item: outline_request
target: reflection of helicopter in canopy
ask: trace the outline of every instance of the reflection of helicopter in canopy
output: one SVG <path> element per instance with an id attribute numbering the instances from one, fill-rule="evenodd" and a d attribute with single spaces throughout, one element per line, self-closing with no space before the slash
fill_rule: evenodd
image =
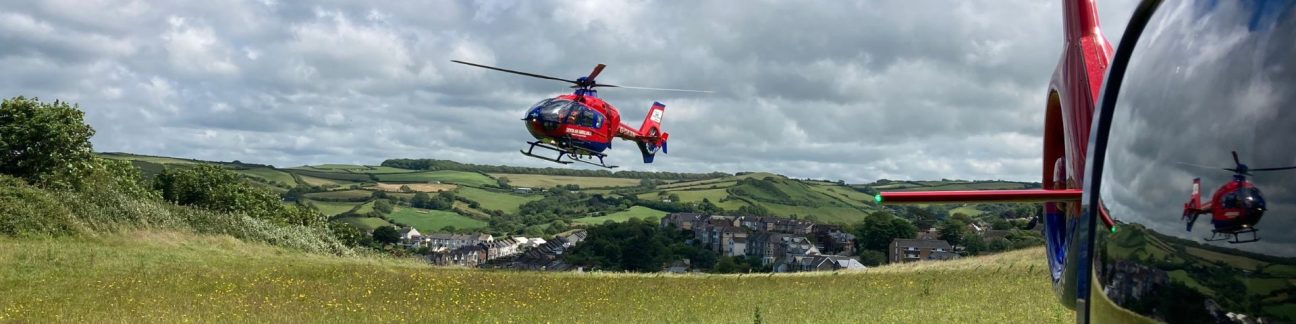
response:
<path id="1" fill-rule="evenodd" d="M 613 137 L 633 141 L 638 145 L 645 163 L 651 163 L 657 152 L 667 153 L 666 145 L 669 134 L 661 130 L 661 121 L 665 107 L 662 103 L 654 103 L 640 127 L 636 128 L 622 123 L 617 109 L 598 97 L 595 88 L 600 87 L 708 93 L 710 91 L 633 87 L 598 83 L 594 80 L 606 66 L 599 63 L 590 74 L 571 80 L 460 61 L 452 59 L 452 62 L 509 73 L 571 83 L 575 93 L 543 100 L 530 108 L 523 119 L 528 130 L 538 141 L 528 142 L 531 147 L 521 152 L 525 155 L 564 164 L 576 161 L 607 168 L 615 168 L 604 163 L 604 150 L 610 149 Z M 536 146 L 559 153 L 555 158 L 533 154 Z M 598 163 L 592 162 L 589 158 L 598 158 Z M 567 156 L 571 161 L 563 160 Z"/>
<path id="2" fill-rule="evenodd" d="M 1252 169 L 1240 162 L 1236 150 L 1232 154 L 1236 167 L 1223 169 L 1234 172 L 1233 180 L 1220 186 L 1207 204 L 1202 204 L 1200 198 L 1200 178 L 1194 178 L 1191 199 L 1184 205 L 1183 218 L 1186 222 L 1186 227 L 1189 232 L 1200 214 L 1212 214 L 1213 231 L 1207 241 L 1216 241 L 1227 240 L 1231 243 L 1243 243 L 1259 241 L 1258 230 L 1255 226 L 1260 220 L 1266 210 L 1265 201 L 1259 189 L 1245 178 L 1253 171 L 1271 171 L 1296 169 L 1296 166 Z M 1249 239 L 1243 240 L 1239 239 L 1245 234 L 1251 234 Z"/>

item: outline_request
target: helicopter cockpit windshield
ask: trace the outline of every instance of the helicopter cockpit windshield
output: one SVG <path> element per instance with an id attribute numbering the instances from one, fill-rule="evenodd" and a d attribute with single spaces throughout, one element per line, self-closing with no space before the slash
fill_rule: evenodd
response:
<path id="1" fill-rule="evenodd" d="M 1221 207 L 1227 209 L 1265 209 L 1265 202 L 1263 197 L 1257 188 L 1240 188 L 1235 191 L 1226 194 L 1221 201 Z"/>
<path id="2" fill-rule="evenodd" d="M 528 112 L 525 120 L 532 121 L 540 121 L 545 129 L 553 129 L 563 122 L 563 118 L 569 115 L 570 112 L 581 107 L 581 105 L 570 100 L 552 98 L 543 100 L 534 105 Z"/>

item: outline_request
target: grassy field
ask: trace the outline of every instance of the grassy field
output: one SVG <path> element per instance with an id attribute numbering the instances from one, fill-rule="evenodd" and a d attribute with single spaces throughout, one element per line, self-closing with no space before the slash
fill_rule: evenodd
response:
<path id="1" fill-rule="evenodd" d="M 513 194 L 490 191 L 469 187 L 462 187 L 455 191 L 456 194 L 479 203 L 482 208 L 489 210 L 500 210 L 510 214 L 518 211 L 519 206 L 528 202 L 543 199 L 540 195 L 523 196 Z"/>
<path id="2" fill-rule="evenodd" d="M 493 179 L 478 173 L 459 171 L 442 170 L 434 171 L 409 173 L 377 174 L 379 181 L 388 182 L 419 182 L 426 183 L 435 181 L 473 186 L 488 186 L 492 187 L 497 186 L 497 182 Z"/>
<path id="3" fill-rule="evenodd" d="M 366 233 L 371 233 L 375 228 L 383 226 L 393 226 L 383 219 L 374 217 L 345 217 L 335 220 L 341 222 L 345 222 L 353 225 L 360 229 Z"/>
<path id="4" fill-rule="evenodd" d="M 287 186 L 292 187 L 296 185 L 296 182 L 291 175 L 285 172 L 273 169 L 265 168 L 251 168 L 253 169 L 239 170 L 235 170 L 235 172 L 267 180 L 273 183 L 280 183 Z"/>
<path id="5" fill-rule="evenodd" d="M 561 185 L 575 184 L 583 188 L 616 187 L 638 186 L 641 180 L 637 179 L 604 177 L 586 177 L 531 174 L 520 174 L 492 173 L 491 176 L 495 178 L 504 177 L 508 178 L 511 186 L 518 187 L 546 188 Z"/>
<path id="6" fill-rule="evenodd" d="M 633 206 L 627 210 L 610 214 L 603 216 L 579 218 L 572 221 L 576 223 L 591 224 L 601 224 L 609 220 L 616 222 L 623 222 L 628 220 L 633 217 L 655 221 L 664 216 L 666 212 L 650 208 L 639 206 Z"/>
<path id="7" fill-rule="evenodd" d="M 396 222 L 411 226 L 424 233 L 437 232 L 442 228 L 446 226 L 453 226 L 457 229 L 485 228 L 488 224 L 484 221 L 471 218 L 447 211 L 421 209 L 406 207 L 396 207 L 394 211 L 387 217 Z"/>
<path id="8" fill-rule="evenodd" d="M 308 201 L 319 209 L 323 213 L 328 216 L 331 216 L 343 213 L 351 210 L 356 206 L 360 204 L 359 202 L 339 202 L 317 201 Z"/>
<path id="9" fill-rule="evenodd" d="M 362 200 L 367 198 L 374 194 L 370 191 L 364 190 L 342 190 L 338 191 L 328 191 L 304 194 L 306 197 L 314 199 L 329 200 L 337 200 L 341 199 L 352 200 Z"/>
<path id="10" fill-rule="evenodd" d="M 1050 291 L 1042 248 L 978 258 L 883 267 L 856 273 L 824 273 L 781 275 L 684 275 L 483 271 L 431 268 L 417 261 L 376 258 L 346 258 L 305 254 L 238 241 L 227 237 L 139 231 L 133 234 L 94 239 L 0 240 L 0 306 L 0 322 L 407 322 L 727 322 L 752 322 L 758 316 L 766 323 L 807 322 L 906 322 L 1073 323 L 1073 314 L 1058 303 Z"/>

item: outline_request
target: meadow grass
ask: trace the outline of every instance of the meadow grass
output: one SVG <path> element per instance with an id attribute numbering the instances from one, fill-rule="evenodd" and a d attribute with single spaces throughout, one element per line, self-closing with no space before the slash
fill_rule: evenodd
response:
<path id="1" fill-rule="evenodd" d="M 433 268 L 413 260 L 370 257 L 338 257 L 310 254 L 243 242 L 224 236 L 209 236 L 164 232 L 140 232 L 93 239 L 0 239 L 0 305 L 0 322 L 92 321 L 97 322 L 475 322 L 752 323 L 757 315 L 767 323 L 806 322 L 892 323 L 903 322 L 1073 323 L 1073 313 L 1061 305 L 1051 292 L 1042 248 L 960 260 L 881 267 L 860 272 L 814 273 L 784 275 L 680 275 L 600 273 L 546 273 Z"/>
<path id="2" fill-rule="evenodd" d="M 575 184 L 583 188 L 622 187 L 638 186 L 642 180 L 637 179 L 623 178 L 601 177 L 564 176 L 556 175 L 528 174 L 491 173 L 490 176 L 497 179 L 501 177 L 505 177 L 509 179 L 510 186 L 517 187 L 546 188 L 561 185 Z"/>
<path id="3" fill-rule="evenodd" d="M 388 218 L 396 222 L 411 226 L 424 233 L 437 232 L 442 228 L 446 226 L 453 226 L 457 229 L 466 229 L 485 228 L 488 224 L 487 222 L 475 219 L 452 212 L 437 210 L 431 210 L 406 207 L 396 207 L 394 211 L 388 215 Z"/>
<path id="4" fill-rule="evenodd" d="M 521 205 L 529 202 L 542 199 L 541 195 L 522 196 L 513 194 L 491 191 L 470 187 L 462 187 L 455 191 L 456 194 L 479 203 L 481 207 L 490 210 L 500 210 L 509 214 L 517 213 Z"/>
<path id="5" fill-rule="evenodd" d="M 626 221 L 633 217 L 649 220 L 655 222 L 666 214 L 667 212 L 640 206 L 633 206 L 626 210 L 602 216 L 578 218 L 572 221 L 576 223 L 591 224 L 601 224 L 607 221 L 622 222 Z"/>

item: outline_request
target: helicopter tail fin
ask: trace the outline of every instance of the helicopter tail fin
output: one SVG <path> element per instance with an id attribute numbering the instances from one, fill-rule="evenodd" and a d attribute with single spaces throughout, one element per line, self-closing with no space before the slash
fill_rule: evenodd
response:
<path id="1" fill-rule="evenodd" d="M 1197 210 L 1201 209 L 1200 194 L 1200 178 L 1195 178 L 1193 181 L 1191 196 L 1189 203 L 1188 202 L 1190 208 Z"/>
<path id="2" fill-rule="evenodd" d="M 635 142 L 637 143 L 643 157 L 644 163 L 652 163 L 656 153 L 660 150 L 663 153 L 667 153 L 667 141 L 669 134 L 661 130 L 661 121 L 664 114 L 665 105 L 658 102 L 654 102 L 640 128 Z"/>
<path id="3" fill-rule="evenodd" d="M 1185 203 L 1182 220 L 1186 222 L 1186 229 L 1190 233 L 1198 215 L 1202 213 L 1202 208 L 1200 200 L 1200 178 L 1194 178 L 1191 195 L 1189 201 Z"/>

